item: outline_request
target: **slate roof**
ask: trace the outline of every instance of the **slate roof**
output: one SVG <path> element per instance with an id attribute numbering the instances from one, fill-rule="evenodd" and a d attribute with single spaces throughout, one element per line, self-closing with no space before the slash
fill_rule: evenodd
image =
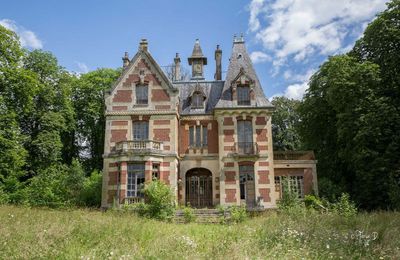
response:
<path id="1" fill-rule="evenodd" d="M 191 80 L 193 81 L 183 81 L 173 82 L 174 87 L 179 90 L 180 104 L 180 115 L 199 114 L 212 114 L 215 106 L 220 98 L 224 83 L 223 81 L 197 81 Z M 190 98 L 196 88 L 201 88 L 206 97 L 205 102 L 204 108 L 191 109 Z"/>
<path id="2" fill-rule="evenodd" d="M 273 105 L 269 102 L 264 93 L 261 86 L 258 78 L 254 69 L 250 58 L 247 52 L 243 39 L 235 39 L 233 45 L 230 61 L 223 88 L 221 97 L 216 106 L 216 108 L 223 108 L 246 107 L 260 107 L 273 108 Z M 235 79 L 240 72 L 241 68 L 244 70 L 245 74 L 253 80 L 255 84 L 254 88 L 256 101 L 254 106 L 234 106 L 232 100 L 231 82 Z"/>

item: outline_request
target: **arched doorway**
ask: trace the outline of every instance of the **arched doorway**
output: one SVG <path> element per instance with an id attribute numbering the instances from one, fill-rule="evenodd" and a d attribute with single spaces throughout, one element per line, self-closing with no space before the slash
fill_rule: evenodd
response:
<path id="1" fill-rule="evenodd" d="M 186 174 L 186 184 L 185 191 L 186 205 L 190 204 L 190 206 L 198 208 L 211 207 L 212 205 L 212 173 L 208 170 L 204 168 L 195 168 L 190 170 Z"/>

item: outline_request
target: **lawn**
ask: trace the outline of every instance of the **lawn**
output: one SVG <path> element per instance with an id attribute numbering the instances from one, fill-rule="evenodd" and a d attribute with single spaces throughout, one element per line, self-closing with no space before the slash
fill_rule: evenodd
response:
<path id="1" fill-rule="evenodd" d="M 361 213 L 355 217 L 347 219 L 336 215 L 305 212 L 292 215 L 271 212 L 247 220 L 243 223 L 234 225 L 208 224 L 175 224 L 143 219 L 127 213 L 94 211 L 80 209 L 68 210 L 58 210 L 30 208 L 11 206 L 0 206 L 0 259 L 29 259 L 33 258 L 62 259 L 186 259 L 273 259 L 323 259 L 327 258 L 360 259 L 400 259 L 400 213 L 387 212 Z"/>

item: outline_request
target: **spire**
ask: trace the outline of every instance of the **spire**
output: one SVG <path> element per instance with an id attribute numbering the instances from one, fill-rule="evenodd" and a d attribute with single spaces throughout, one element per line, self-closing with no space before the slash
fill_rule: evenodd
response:
<path id="1" fill-rule="evenodd" d="M 201 47 L 199 41 L 199 39 L 196 39 L 195 44 L 193 48 L 193 49 L 191 57 L 188 58 L 189 65 L 192 65 L 192 61 L 196 59 L 198 59 L 203 60 L 203 64 L 206 65 L 207 65 L 207 58 L 203 55 Z"/>

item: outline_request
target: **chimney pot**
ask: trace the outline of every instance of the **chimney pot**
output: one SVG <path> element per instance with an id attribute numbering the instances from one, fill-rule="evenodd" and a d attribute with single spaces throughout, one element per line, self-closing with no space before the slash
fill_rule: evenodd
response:
<path id="1" fill-rule="evenodd" d="M 139 50 L 146 51 L 148 51 L 148 44 L 147 39 L 142 39 L 139 45 Z"/>
<path id="2" fill-rule="evenodd" d="M 125 52 L 123 59 L 122 57 L 123 63 L 123 68 L 124 68 L 128 67 L 130 63 L 129 58 L 128 52 Z"/>

